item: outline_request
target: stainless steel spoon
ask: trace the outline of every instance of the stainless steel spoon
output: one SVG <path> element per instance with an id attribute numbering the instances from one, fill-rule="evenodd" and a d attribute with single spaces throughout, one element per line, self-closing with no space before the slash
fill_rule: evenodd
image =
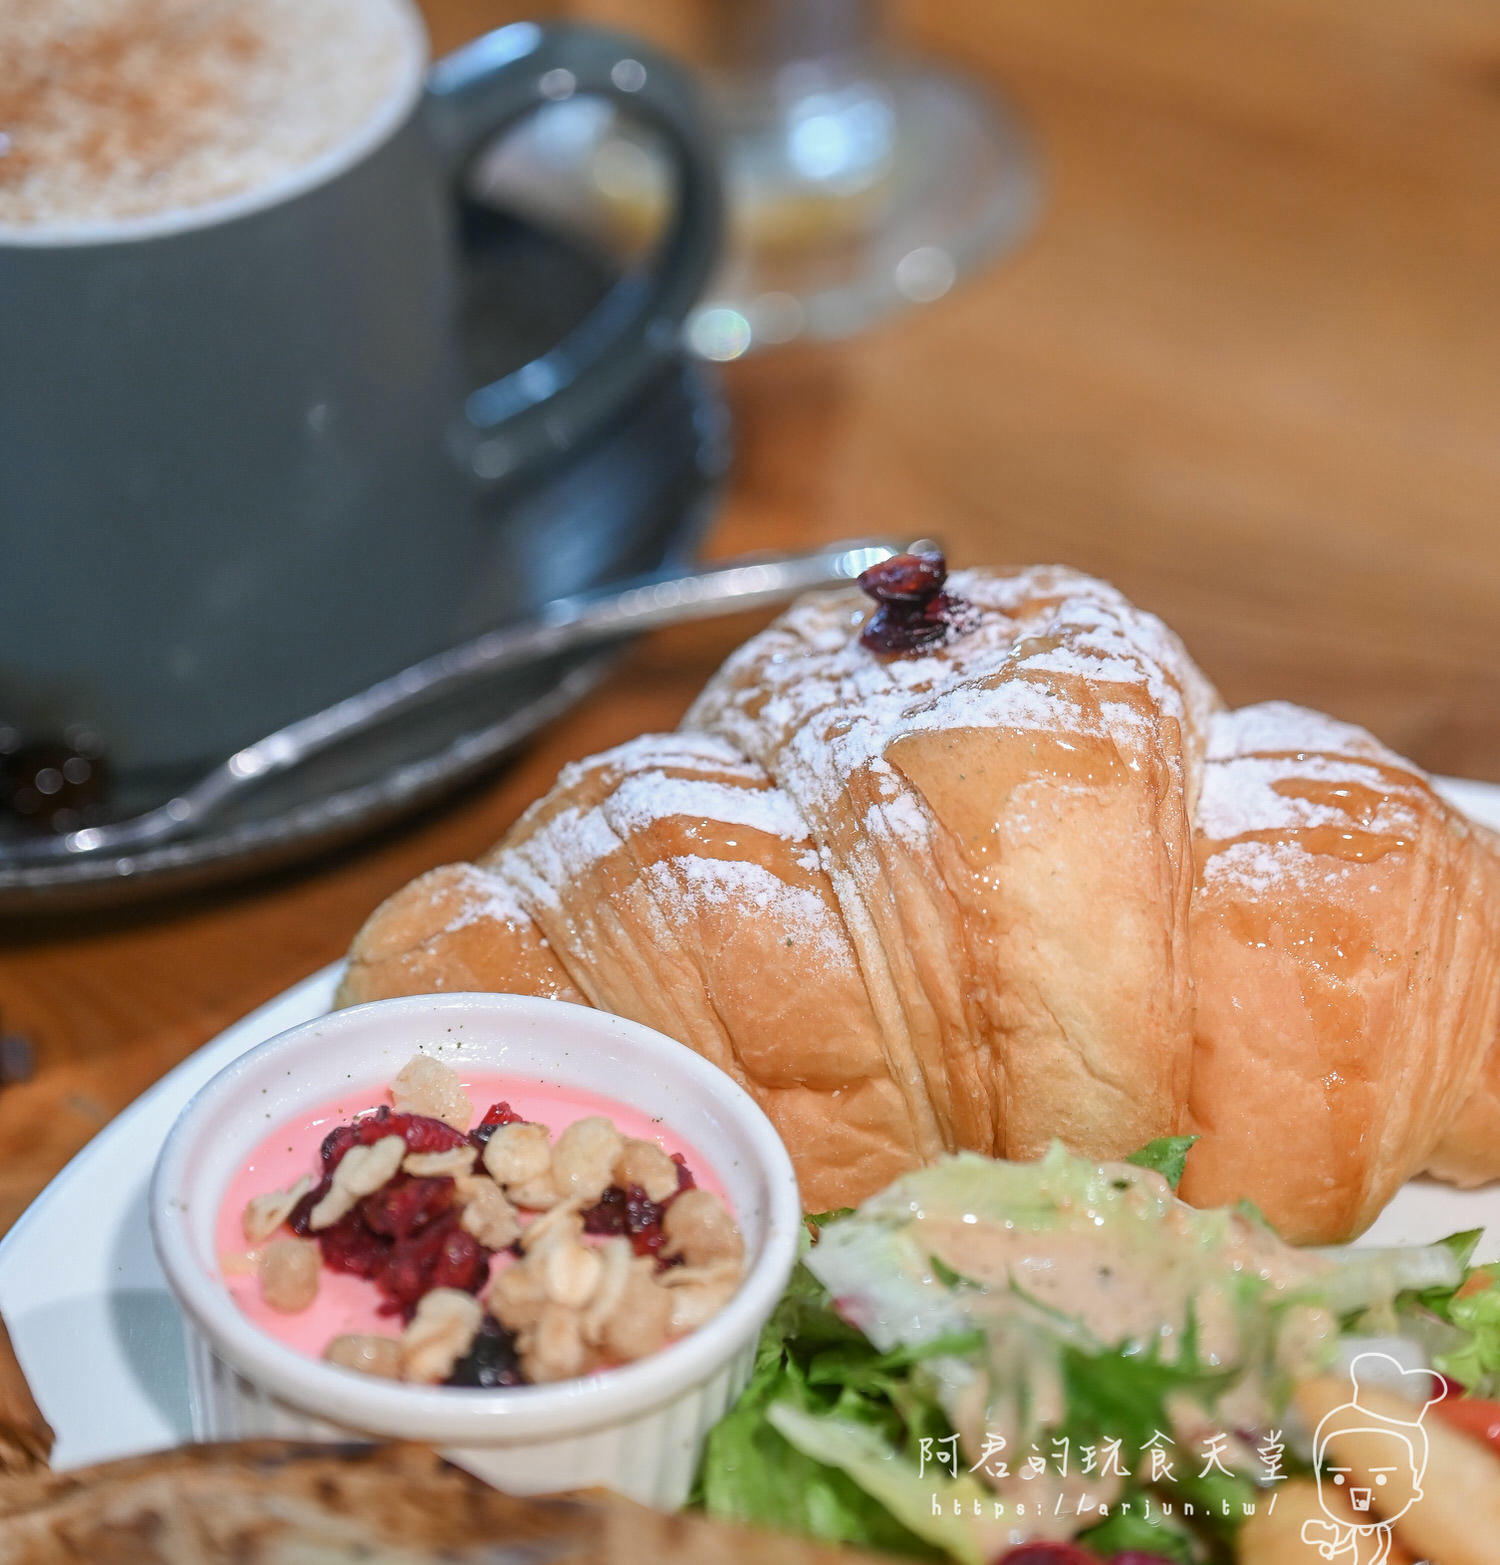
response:
<path id="1" fill-rule="evenodd" d="M 7 866 L 69 862 L 96 854 L 129 852 L 195 833 L 270 776 L 285 773 L 335 746 L 461 688 L 522 664 L 651 629 L 778 604 L 807 590 L 851 581 L 869 566 L 899 551 L 899 545 L 873 539 L 845 540 L 811 552 L 745 557 L 703 570 L 646 579 L 551 601 L 532 619 L 496 629 L 422 661 L 335 704 L 293 722 L 236 752 L 177 796 L 147 812 L 121 821 L 7 846 L 0 854 Z"/>

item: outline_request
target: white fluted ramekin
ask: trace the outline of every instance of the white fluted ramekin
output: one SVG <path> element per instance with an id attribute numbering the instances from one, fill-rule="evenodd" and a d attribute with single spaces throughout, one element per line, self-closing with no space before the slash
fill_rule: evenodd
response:
<path id="1" fill-rule="evenodd" d="M 728 1076 L 679 1043 L 640 1025 L 576 1005 L 501 994 L 449 994 L 382 1001 L 336 1012 L 272 1038 L 228 1066 L 188 1103 L 164 1143 L 150 1189 L 151 1227 L 160 1261 L 186 1321 L 194 1431 L 200 1440 L 264 1436 L 343 1441 L 353 1436 L 423 1440 L 497 1487 L 521 1494 L 600 1484 L 648 1504 L 672 1508 L 684 1500 L 706 1433 L 745 1383 L 760 1330 L 785 1287 L 795 1258 L 802 1213 L 787 1151 L 760 1109 Z M 725 1189 L 746 1241 L 746 1280 L 721 1312 L 690 1336 L 637 1363 L 563 1383 L 491 1390 L 409 1386 L 369 1377 L 309 1358 L 265 1334 L 238 1310 L 222 1279 L 215 1250 L 216 1220 L 228 1183 L 270 1126 L 346 1093 L 352 1083 L 384 1086 L 417 1050 L 451 1061 L 596 1093 L 656 1117 L 707 1161 Z"/>

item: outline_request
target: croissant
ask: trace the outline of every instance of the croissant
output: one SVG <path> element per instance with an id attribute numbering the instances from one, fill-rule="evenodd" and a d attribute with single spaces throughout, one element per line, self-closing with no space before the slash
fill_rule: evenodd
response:
<path id="1" fill-rule="evenodd" d="M 434 869 L 385 902 L 354 939 L 341 1002 L 447 989 L 509 990 L 604 1008 L 667 1032 L 726 1070 L 757 1099 L 789 1146 L 809 1211 L 856 1203 L 911 1167 L 955 1148 L 1032 1159 L 1055 1138 L 1089 1157 L 1118 1158 L 1163 1134 L 1195 1134 L 1182 1192 L 1200 1205 L 1250 1199 L 1285 1235 L 1304 1242 L 1341 1240 L 1365 1228 L 1404 1180 L 1424 1169 L 1465 1184 L 1500 1175 L 1500 860 L 1493 839 L 1440 799 L 1425 776 L 1359 729 L 1283 703 L 1227 711 L 1175 635 L 1107 584 L 1059 567 L 956 573 L 907 557 L 875 571 L 879 608 L 853 589 L 807 597 L 739 649 L 710 681 L 675 734 L 647 736 L 571 766 L 481 862 Z"/>

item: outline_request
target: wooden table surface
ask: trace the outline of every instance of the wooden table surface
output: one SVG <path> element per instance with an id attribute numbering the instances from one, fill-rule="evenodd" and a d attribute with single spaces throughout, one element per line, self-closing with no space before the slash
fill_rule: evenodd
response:
<path id="1" fill-rule="evenodd" d="M 800 544 L 847 533 L 942 534 L 959 562 L 1060 560 L 1106 575 L 1177 628 L 1230 701 L 1287 696 L 1360 722 L 1433 769 L 1500 779 L 1500 7 L 1488 0 L 945 0 L 913 4 L 900 19 L 908 35 L 1004 85 L 1029 116 L 1045 154 L 1049 186 L 1045 220 L 1028 248 L 939 303 L 838 348 L 788 351 L 730 369 L 740 455 L 713 551 Z M 368 910 L 422 868 L 483 850 L 551 780 L 561 762 L 676 720 L 704 678 L 755 622 L 739 621 L 655 637 L 639 647 L 608 686 L 498 778 L 411 826 L 308 870 L 148 912 L 8 931 L 0 955 L 0 1022 L 34 1041 L 37 1077 L 0 1093 L 0 1228 L 9 1223 L 70 1154 L 166 1069 L 243 1013 L 342 952 Z M 511 1 L 425 0 L 439 50 L 511 15 Z M 652 0 L 611 0 L 612 15 L 661 16 Z"/>

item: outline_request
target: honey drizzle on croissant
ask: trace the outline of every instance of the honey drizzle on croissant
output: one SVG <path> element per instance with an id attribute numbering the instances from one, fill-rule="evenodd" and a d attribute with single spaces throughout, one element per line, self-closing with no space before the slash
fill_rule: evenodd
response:
<path id="1" fill-rule="evenodd" d="M 859 644 L 869 605 L 849 591 L 806 598 L 728 659 L 673 735 L 650 736 L 570 767 L 479 866 L 449 866 L 421 878 L 377 910 L 355 941 L 342 1001 L 460 986 L 545 994 L 606 1008 L 669 1032 L 728 1070 L 760 1100 L 791 1148 L 809 1210 L 853 1203 L 946 1148 L 1035 1157 L 1054 1136 L 1092 1157 L 1120 1157 L 1158 1134 L 1198 1132 L 1183 1192 L 1204 1205 L 1248 1196 L 1293 1239 L 1331 1241 L 1364 1228 L 1402 1181 L 1426 1166 L 1465 1182 L 1500 1174 L 1499 862 L 1490 837 L 1445 805 L 1422 775 L 1358 729 L 1278 703 L 1228 713 L 1171 632 L 1107 585 L 1058 567 L 951 577 L 972 612 L 961 631 L 919 657 L 881 657 Z"/>

